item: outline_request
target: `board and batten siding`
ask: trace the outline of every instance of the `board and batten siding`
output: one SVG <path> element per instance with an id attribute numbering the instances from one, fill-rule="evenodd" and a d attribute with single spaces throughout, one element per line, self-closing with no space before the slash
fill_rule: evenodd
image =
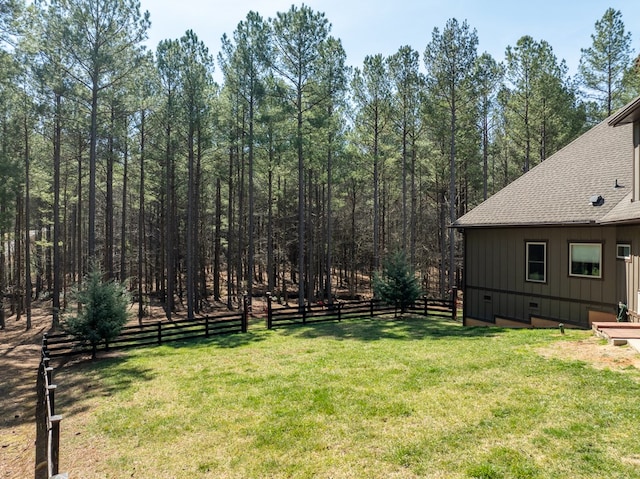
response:
<path id="1" fill-rule="evenodd" d="M 500 325 L 529 327 L 537 321 L 543 324 L 558 322 L 588 327 L 590 316 L 595 317 L 601 313 L 605 316 L 615 315 L 620 294 L 617 288 L 619 274 L 616 257 L 617 232 L 614 226 L 525 228 L 470 228 L 465 230 L 465 321 L 469 324 L 475 324 L 479 321 Z M 598 279 L 573 277 L 569 275 L 569 244 L 573 242 L 596 242 L 602 244 L 602 278 Z M 546 283 L 541 283 L 526 281 L 526 242 L 546 242 Z"/>
<path id="2" fill-rule="evenodd" d="M 622 268 L 624 281 L 620 288 L 618 293 L 621 301 L 626 300 L 629 310 L 640 314 L 640 306 L 638 303 L 638 297 L 640 289 L 640 226 L 635 225 L 631 226 L 618 226 L 618 242 L 631 245 L 631 257 L 627 260 L 622 260 L 618 259 L 618 263 Z"/>

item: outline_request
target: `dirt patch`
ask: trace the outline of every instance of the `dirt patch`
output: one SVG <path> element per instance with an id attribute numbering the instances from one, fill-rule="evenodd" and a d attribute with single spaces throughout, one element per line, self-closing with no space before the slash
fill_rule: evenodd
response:
<path id="1" fill-rule="evenodd" d="M 35 424 L 36 384 L 43 334 L 50 329 L 52 319 L 48 303 L 37 302 L 32 305 L 31 329 L 26 330 L 26 317 L 24 313 L 18 321 L 15 316 L 8 316 L 5 321 L 6 328 L 0 331 L 0 478 L 19 478 L 34 477 L 36 428 Z M 165 319 L 164 310 L 158 306 L 149 306 L 147 310 L 148 316 L 144 318 L 144 322 L 154 322 Z M 67 363 L 71 364 L 88 360 L 89 356 L 84 357 L 74 357 L 66 361 L 57 361 L 54 366 L 58 368 Z M 264 303 L 254 300 L 254 311 L 260 312 L 264 310 Z M 174 319 L 186 319 L 186 313 L 182 311 L 174 315 Z M 138 324 L 132 306 L 131 324 Z M 100 358 L 122 354 L 117 352 L 107 354 L 102 352 Z M 255 322 L 264 322 L 257 313 L 251 320 Z M 62 427 L 64 428 L 65 411 L 56 411 L 63 415 Z M 219 310 L 225 306 L 216 304 Z"/>
<path id="2" fill-rule="evenodd" d="M 608 369 L 618 371 L 623 371 L 633 369 L 640 369 L 640 355 L 634 348 L 627 346 L 614 346 L 605 342 L 600 338 L 593 336 L 585 339 L 574 341 L 562 341 L 556 342 L 539 350 L 539 352 L 543 357 L 560 359 L 565 360 L 575 360 L 582 361 L 597 369 Z"/>
<path id="3" fill-rule="evenodd" d="M 36 383 L 42 335 L 50 326 L 51 317 L 40 312 L 33 313 L 31 330 L 26 331 L 26 316 L 17 321 L 15 316 L 6 318 L 6 328 L 0 331 L 0 446 L 2 460 L 0 464 L 0 477 L 14 478 L 23 477 L 32 477 L 35 460 L 35 425 Z"/>

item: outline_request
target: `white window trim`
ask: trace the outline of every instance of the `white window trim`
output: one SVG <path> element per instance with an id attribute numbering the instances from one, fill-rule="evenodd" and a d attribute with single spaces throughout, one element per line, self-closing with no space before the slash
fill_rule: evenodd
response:
<path id="1" fill-rule="evenodd" d="M 617 243 L 616 248 L 616 258 L 619 259 L 629 259 L 631 255 L 631 245 L 628 243 Z M 624 256 L 619 255 L 619 248 L 622 247 L 628 249 L 629 254 Z"/>
<path id="2" fill-rule="evenodd" d="M 593 279 L 601 279 L 603 267 L 602 262 L 602 243 L 592 242 L 586 242 L 582 243 L 578 242 L 570 242 L 569 245 L 569 251 L 568 258 L 569 262 L 568 267 L 568 272 L 570 277 L 586 278 Z M 588 275 L 574 274 L 571 272 L 572 268 L 572 246 L 598 246 L 599 250 L 599 270 L 598 275 Z"/>
<path id="3" fill-rule="evenodd" d="M 539 241 L 527 241 L 525 246 L 526 264 L 526 275 L 525 279 L 527 282 L 542 283 L 546 283 L 547 267 L 547 243 Z M 529 258 L 529 245 L 542 245 L 544 248 L 544 270 L 543 279 L 541 280 L 534 279 L 530 279 L 529 274 L 529 267 L 530 263 Z"/>

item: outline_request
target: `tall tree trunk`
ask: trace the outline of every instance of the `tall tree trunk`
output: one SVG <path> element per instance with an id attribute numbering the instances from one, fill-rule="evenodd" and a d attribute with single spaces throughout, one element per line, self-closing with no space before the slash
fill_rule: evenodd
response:
<path id="1" fill-rule="evenodd" d="M 373 145 L 373 158 L 374 162 L 373 167 L 373 261 L 373 268 L 374 272 L 377 272 L 380 266 L 380 216 L 379 193 L 379 142 L 377 110 L 376 111 Z"/>
<path id="2" fill-rule="evenodd" d="M 451 113 L 450 136 L 450 172 L 449 195 L 449 217 L 450 225 L 454 223 L 456 219 L 456 143 L 455 139 L 456 129 L 456 107 L 455 94 L 451 94 Z M 451 290 L 454 285 L 455 257 L 455 233 L 454 228 L 449 228 L 449 266 L 448 289 Z"/>
<path id="3" fill-rule="evenodd" d="M 213 273 L 213 295 L 215 301 L 221 301 L 220 277 L 221 273 L 220 269 L 221 255 L 221 239 L 222 217 L 221 183 L 220 177 L 216 177 L 216 184 L 215 209 L 215 221 L 214 244 Z"/>
<path id="4" fill-rule="evenodd" d="M 482 120 L 482 144 L 483 166 L 483 198 L 485 201 L 488 197 L 488 160 L 489 138 L 489 123 L 488 114 L 484 114 Z"/>
<path id="5" fill-rule="evenodd" d="M 268 197 L 267 202 L 268 206 L 267 231 L 267 288 L 268 292 L 273 293 L 275 286 L 274 244 L 273 236 L 274 234 L 273 220 L 274 222 L 273 211 L 273 146 L 270 138 L 269 153 L 268 182 Z"/>
<path id="6" fill-rule="evenodd" d="M 234 149 L 231 145 L 229 152 L 229 164 L 228 187 L 228 216 L 227 239 L 227 305 L 228 309 L 233 309 L 233 304 L 232 300 L 234 279 L 233 276 L 233 267 L 234 253 L 233 248 L 236 243 L 233 240 L 234 216 L 234 184 L 233 180 L 234 168 Z"/>
<path id="7" fill-rule="evenodd" d="M 22 234 L 22 227 L 24 223 L 24 198 L 22 194 L 18 192 L 16 203 L 16 215 L 14 229 L 14 241 L 15 245 L 14 254 L 14 270 L 15 272 L 13 280 L 14 288 L 13 303 L 13 309 L 16 315 L 16 322 L 21 319 L 24 308 L 24 300 L 23 265 L 23 255 L 22 250 L 24 238 Z"/>
<path id="8" fill-rule="evenodd" d="M 247 288 L 248 300 L 250 304 L 252 303 L 253 291 L 254 264 L 255 250 L 255 224 L 254 211 L 255 207 L 254 184 L 254 93 L 254 89 L 252 88 L 248 104 L 249 106 L 249 114 L 248 153 L 249 157 L 248 160 L 249 204 L 248 235 L 249 240 L 248 249 L 248 255 L 247 268 L 248 272 L 246 280 L 247 282 Z"/>
<path id="9" fill-rule="evenodd" d="M 29 330 L 32 326 L 32 314 L 31 309 L 32 291 L 31 268 L 31 244 L 30 229 L 31 225 L 30 188 L 30 150 L 29 131 L 26 111 L 23 119 L 24 137 L 24 150 L 25 172 L 25 206 L 24 215 L 25 237 L 25 293 L 26 329 Z"/>
<path id="10" fill-rule="evenodd" d="M 246 206 L 245 165 L 244 142 L 240 140 L 241 150 L 237 152 L 237 156 L 240 160 L 238 166 L 238 210 L 237 259 L 237 283 L 237 296 L 236 300 L 239 304 L 242 293 L 245 286 L 246 276 L 248 274 L 244 269 L 245 241 L 246 233 L 245 226 Z M 238 138 L 243 138 L 239 133 Z"/>
<path id="11" fill-rule="evenodd" d="M 94 70 L 92 78 L 91 103 L 90 149 L 89 154 L 89 197 L 88 220 L 88 256 L 90 262 L 95 260 L 96 250 L 96 184 L 97 150 L 97 126 L 98 104 L 98 96 L 99 86 L 98 82 L 99 76 L 98 72 Z"/>
<path id="12" fill-rule="evenodd" d="M 352 180 L 351 184 L 352 192 L 352 197 L 350 227 L 350 242 L 349 240 L 350 248 L 349 254 L 350 260 L 349 285 L 349 293 L 351 298 L 353 298 L 356 292 L 356 278 L 357 274 L 356 270 L 357 266 L 356 257 L 356 213 L 357 189 L 355 180 Z"/>
<path id="13" fill-rule="evenodd" d="M 173 159 L 172 154 L 172 136 L 171 119 L 167 118 L 166 135 L 165 168 L 166 179 L 165 182 L 166 189 L 165 194 L 166 205 L 165 234 L 166 279 L 165 302 L 165 313 L 168 320 L 171 321 L 174 308 L 175 276 L 174 235 L 177 234 L 174 227 L 174 207 L 173 203 L 175 184 Z"/>
<path id="14" fill-rule="evenodd" d="M 325 244 L 326 248 L 325 257 L 325 272 L 326 276 L 325 283 L 325 297 L 328 304 L 332 306 L 333 302 L 331 284 L 332 257 L 333 241 L 333 233 L 332 190 L 333 184 L 332 177 L 333 157 L 332 142 L 333 140 L 331 132 L 329 135 L 327 158 L 327 195 L 326 206 L 327 210 L 326 215 L 326 231 Z"/>
<path id="15" fill-rule="evenodd" d="M 305 194 L 303 144 L 303 119 L 302 90 L 299 86 L 297 90 L 297 103 L 298 108 L 297 117 L 296 142 L 298 162 L 298 223 L 297 227 L 298 235 L 298 306 L 301 312 L 305 305 L 305 291 L 304 286 L 305 268 Z M 301 81 L 297 82 L 300 86 Z"/>
<path id="16" fill-rule="evenodd" d="M 205 248 L 206 242 L 199 240 L 205 235 L 203 222 L 201 220 L 202 215 L 201 210 L 201 199 L 204 194 L 202 186 L 202 146 L 203 136 L 200 122 L 197 127 L 195 186 L 196 195 L 195 200 L 195 205 L 194 220 L 195 226 L 194 231 L 195 265 L 199 273 L 199 283 L 195 290 L 195 313 L 199 314 L 201 310 L 201 302 L 207 298 L 207 282 L 205 258 Z"/>
<path id="17" fill-rule="evenodd" d="M 76 233 L 76 278 L 78 282 L 82 281 L 84 270 L 83 251 L 85 251 L 84 246 L 82 241 L 83 237 L 82 230 L 82 226 L 84 218 L 82 213 L 84 208 L 83 201 L 82 167 L 83 163 L 82 156 L 82 149 L 83 139 L 81 134 L 79 131 L 77 140 L 78 142 L 78 157 L 77 188 L 76 223 L 75 221 Z"/>
<path id="18" fill-rule="evenodd" d="M 143 269 L 145 262 L 143 255 L 145 248 L 145 223 L 144 219 L 145 215 L 145 197 L 144 193 L 145 187 L 145 159 L 146 135 L 145 126 L 146 114 L 144 110 L 141 112 L 140 125 L 140 168 L 139 191 L 138 228 L 138 263 L 137 267 L 138 285 L 138 320 L 141 325 L 145 313 L 144 309 L 143 292 Z"/>
<path id="19" fill-rule="evenodd" d="M 120 264 L 119 281 L 124 282 L 128 276 L 126 269 L 127 252 L 126 250 L 127 246 L 126 236 L 128 217 L 127 218 L 128 198 L 128 159 L 129 154 L 128 147 L 128 139 L 129 119 L 126 115 L 124 119 L 125 125 L 125 134 L 123 138 L 123 172 L 121 213 L 120 244 Z"/>
<path id="20" fill-rule="evenodd" d="M 408 153 L 407 148 L 407 123 L 406 118 L 403 120 L 402 133 L 402 212 L 401 216 L 402 226 L 402 250 L 405 254 L 407 250 L 407 220 L 408 216 L 407 211 L 407 157 Z M 406 111 L 402 114 L 406 115 Z"/>
<path id="21" fill-rule="evenodd" d="M 314 213 L 313 206 L 313 173 L 312 169 L 308 169 L 308 199 L 306 220 L 307 240 L 306 260 L 307 264 L 305 269 L 306 273 L 304 282 L 307 293 L 307 298 L 309 302 L 314 301 L 315 291 L 314 250 L 314 236 L 313 217 Z"/>
<path id="22" fill-rule="evenodd" d="M 194 319 L 195 288 L 195 251 L 194 236 L 195 224 L 195 199 L 196 195 L 195 186 L 195 163 L 194 140 L 194 131 L 192 126 L 190 126 L 187 140 L 188 144 L 188 177 L 187 208 L 186 261 L 187 291 L 187 313 L 188 319 Z"/>
<path id="23" fill-rule="evenodd" d="M 6 283 L 5 278 L 5 242 L 6 244 L 5 232 L 0 228 L 0 330 L 6 329 L 4 300 Z M 6 206 L 4 203 L 0 205 L 0 216 L 4 216 L 6 211 Z"/>
<path id="24" fill-rule="evenodd" d="M 104 254 L 104 273 L 108 279 L 114 279 L 114 273 L 113 251 L 114 243 L 114 212 L 113 173 L 115 157 L 114 144 L 115 116 L 115 106 L 112 102 L 111 109 L 110 130 L 108 142 L 108 152 L 106 164 L 106 192 L 104 218 L 105 235 Z"/>
<path id="25" fill-rule="evenodd" d="M 446 188 L 443 184 L 442 189 L 438 195 L 439 203 L 438 207 L 439 213 L 439 228 L 440 250 L 440 264 L 439 273 L 440 271 L 439 285 L 440 297 L 444 298 L 446 294 L 447 261 L 446 234 Z M 440 185 L 435 185 L 438 190 Z"/>
<path id="26" fill-rule="evenodd" d="M 416 150 L 415 137 L 413 134 L 411 144 L 411 168 L 410 175 L 411 173 L 410 190 L 411 197 L 410 224 L 410 264 L 412 269 L 415 268 L 416 262 L 416 245 L 417 241 L 416 226 L 417 201 L 416 182 Z"/>

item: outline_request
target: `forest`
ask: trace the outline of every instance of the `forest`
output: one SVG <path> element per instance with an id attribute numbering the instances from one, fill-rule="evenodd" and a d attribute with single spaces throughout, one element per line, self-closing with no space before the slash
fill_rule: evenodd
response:
<path id="1" fill-rule="evenodd" d="M 180 313 L 192 318 L 218 308 L 238 308 L 244 294 L 258 298 L 270 290 L 278 300 L 300 305 L 371 293 L 371 280 L 390 253 L 402 252 L 425 293 L 441 298 L 461 282 L 463 250 L 460 234 L 449 226 L 455 219 L 539 163 L 640 93 L 640 59 L 624 26 L 622 12 L 609 8 L 594 23 L 591 45 L 584 45 L 577 74 L 573 78 L 547 41 L 524 36 L 506 48 L 504 62 L 478 51 L 478 34 L 470 24 L 453 19 L 433 30 L 426 46 L 401 46 L 391 57 L 371 52 L 359 67 L 350 67 L 340 39 L 331 35 L 331 24 L 324 14 L 301 4 L 268 19 L 253 11 L 222 37 L 220 50 L 214 53 L 189 29 L 181 38 L 162 40 L 153 51 L 145 43 L 152 21 L 136 0 L 2 0 L 0 8 L 0 329 L 9 314 L 30 328 L 32 303 L 44 303 L 54 328 L 71 302 L 73 288 L 94 268 L 106 278 L 127 283 L 140 321 L 151 304 L 162 305 L 167 320 Z M 214 70 L 224 79 L 214 82 Z"/>

